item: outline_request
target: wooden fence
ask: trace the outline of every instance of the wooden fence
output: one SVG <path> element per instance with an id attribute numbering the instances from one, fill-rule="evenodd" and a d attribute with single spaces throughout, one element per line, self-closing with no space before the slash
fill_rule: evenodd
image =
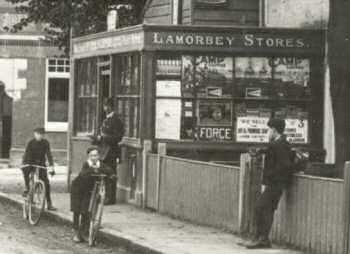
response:
<path id="1" fill-rule="evenodd" d="M 235 232 L 246 233 L 255 233 L 255 221 L 254 210 L 256 200 L 259 194 L 262 166 L 262 161 L 248 155 L 242 155 L 240 168 L 235 167 L 176 158 L 167 156 L 163 154 L 147 154 L 146 185 L 146 207 L 151 208 L 168 215 L 200 224 L 228 229 Z M 337 179 L 317 177 L 299 174 L 295 175 L 291 187 L 284 193 L 276 212 L 271 235 L 272 240 L 279 243 L 286 244 L 311 253 L 324 254 L 350 254 L 350 162 L 345 167 L 344 179 Z"/>
<path id="2" fill-rule="evenodd" d="M 175 217 L 204 225 L 219 227 L 238 232 L 239 174 L 239 167 L 235 167 L 203 162 L 188 160 L 172 157 L 149 154 L 147 159 L 148 167 L 147 179 L 148 186 L 147 188 L 146 207 L 155 209 L 162 213 Z"/>

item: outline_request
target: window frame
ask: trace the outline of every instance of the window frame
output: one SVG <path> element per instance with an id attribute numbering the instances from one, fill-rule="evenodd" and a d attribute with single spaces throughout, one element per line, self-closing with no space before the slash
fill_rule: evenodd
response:
<path id="1" fill-rule="evenodd" d="M 65 58 L 47 58 L 46 61 L 46 69 L 45 90 L 45 127 L 46 131 L 51 132 L 68 132 L 68 120 L 65 122 L 58 122 L 50 121 L 48 120 L 49 102 L 49 82 L 50 78 L 63 79 L 68 79 L 68 93 L 71 91 L 70 90 L 70 72 L 50 72 L 49 70 L 50 64 L 49 66 L 49 61 L 54 59 L 55 60 L 60 60 L 69 61 L 69 59 Z M 68 95 L 68 99 L 69 97 L 69 93 Z M 67 103 L 69 103 L 69 99 L 68 101 Z"/>

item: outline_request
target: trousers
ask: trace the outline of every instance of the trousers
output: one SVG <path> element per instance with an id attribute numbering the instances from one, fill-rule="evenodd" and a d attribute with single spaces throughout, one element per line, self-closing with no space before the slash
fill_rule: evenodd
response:
<path id="1" fill-rule="evenodd" d="M 114 179 L 106 178 L 106 203 L 109 204 L 115 204 L 116 202 L 116 190 L 117 180 L 115 177 Z M 106 163 L 104 164 L 109 167 L 116 176 L 117 173 L 117 166 L 116 159 L 114 158 L 107 158 L 102 162 Z"/>
<path id="2" fill-rule="evenodd" d="M 87 234 L 89 227 L 89 221 L 90 221 L 88 213 L 82 213 L 74 212 L 73 215 L 73 226 L 74 230 L 78 232 L 82 235 Z"/>
<path id="3" fill-rule="evenodd" d="M 259 239 L 268 240 L 270 231 L 273 223 L 273 219 L 275 211 L 277 208 L 284 189 L 282 186 L 266 186 L 265 190 L 260 196 L 258 200 L 255 212 L 257 229 L 256 236 Z"/>
<path id="4" fill-rule="evenodd" d="M 43 181 L 45 186 L 46 192 L 46 199 L 48 204 L 51 204 L 52 202 L 51 197 L 50 184 L 47 173 L 47 170 L 43 169 L 39 169 L 39 179 Z M 24 178 L 25 186 L 26 190 L 29 190 L 30 179 L 30 175 L 35 169 L 31 167 L 26 167 L 28 168 L 23 168 L 22 170 Z"/>

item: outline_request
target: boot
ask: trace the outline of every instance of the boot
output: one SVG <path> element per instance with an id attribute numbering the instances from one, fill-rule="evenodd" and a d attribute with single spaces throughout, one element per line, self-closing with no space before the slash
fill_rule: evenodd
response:
<path id="1" fill-rule="evenodd" d="M 79 243 L 83 242 L 83 238 L 81 236 L 80 232 L 76 230 L 74 232 L 73 240 L 75 243 Z"/>
<path id="2" fill-rule="evenodd" d="M 54 207 L 51 202 L 48 202 L 47 206 L 47 210 L 50 211 L 57 211 L 57 208 Z"/>

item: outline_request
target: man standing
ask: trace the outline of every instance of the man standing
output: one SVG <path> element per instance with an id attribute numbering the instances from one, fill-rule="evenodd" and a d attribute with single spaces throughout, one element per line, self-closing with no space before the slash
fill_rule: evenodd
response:
<path id="1" fill-rule="evenodd" d="M 261 189 L 261 193 L 256 208 L 256 216 L 257 230 L 256 241 L 246 246 L 249 249 L 270 248 L 271 244 L 269 239 L 269 235 L 273 221 L 274 213 L 278 206 L 279 201 L 282 195 L 283 191 L 287 186 L 292 176 L 292 158 L 291 148 L 284 135 L 283 135 L 285 127 L 285 121 L 281 119 L 270 119 L 268 123 L 269 131 L 269 138 L 270 142 L 268 147 L 265 151 L 266 156 L 265 159 L 265 166 L 263 172 L 263 179 Z"/>
<path id="2" fill-rule="evenodd" d="M 103 107 L 106 117 L 103 121 L 98 135 L 95 140 L 99 147 L 101 158 L 104 164 L 113 170 L 114 174 L 116 174 L 116 162 L 117 158 L 120 158 L 120 153 L 119 142 L 121 141 L 124 134 L 124 125 L 117 115 L 114 111 L 114 103 L 113 98 L 108 98 L 103 102 Z M 116 204 L 116 179 L 106 180 L 106 205 L 112 204 Z"/>

